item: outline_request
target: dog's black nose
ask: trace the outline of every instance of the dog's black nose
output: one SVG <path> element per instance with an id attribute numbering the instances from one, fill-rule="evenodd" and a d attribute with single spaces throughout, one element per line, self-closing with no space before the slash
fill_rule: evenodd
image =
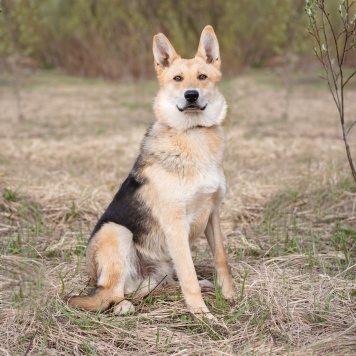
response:
<path id="1" fill-rule="evenodd" d="M 196 90 L 187 90 L 184 94 L 185 98 L 187 101 L 192 103 L 196 101 L 197 100 L 199 96 L 199 92 Z"/>

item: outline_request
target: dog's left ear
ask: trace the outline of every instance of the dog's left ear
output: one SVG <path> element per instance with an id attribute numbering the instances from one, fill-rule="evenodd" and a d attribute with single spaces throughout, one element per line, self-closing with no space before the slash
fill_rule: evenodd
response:
<path id="1" fill-rule="evenodd" d="M 214 65 L 219 71 L 221 65 L 219 49 L 219 44 L 217 38 L 213 29 L 211 26 L 206 26 L 203 30 L 200 39 L 200 41 L 196 57 L 199 57 L 205 60 L 209 64 Z"/>

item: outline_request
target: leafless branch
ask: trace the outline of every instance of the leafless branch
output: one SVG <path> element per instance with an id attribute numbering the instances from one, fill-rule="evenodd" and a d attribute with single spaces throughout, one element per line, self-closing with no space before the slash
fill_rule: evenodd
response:
<path id="1" fill-rule="evenodd" d="M 356 124 L 356 119 L 350 126 L 347 131 L 347 135 L 348 135 L 354 125 Z"/>
<path id="2" fill-rule="evenodd" d="M 346 85 L 352 77 L 356 74 L 356 69 L 343 84 L 343 87 L 347 86 Z"/>
<path id="3" fill-rule="evenodd" d="M 335 27 L 329 13 L 326 8 L 324 0 L 307 0 L 306 10 L 310 21 L 309 33 L 316 41 L 318 48 L 313 47 L 317 58 L 322 65 L 325 72 L 326 76 L 321 78 L 327 81 L 329 89 L 338 110 L 346 152 L 348 160 L 354 180 L 356 181 L 356 171 L 354 166 L 348 141 L 348 134 L 356 122 L 355 120 L 347 131 L 345 127 L 344 106 L 344 89 L 346 85 L 356 73 L 356 69 L 344 82 L 344 76 L 343 67 L 347 52 L 355 48 L 354 44 L 355 38 L 356 25 L 354 20 L 350 20 L 350 9 L 356 2 L 347 0 L 342 1 L 339 9 L 342 26 L 342 30 L 336 36 Z M 321 26 L 318 25 L 319 20 L 316 15 L 319 9 L 321 17 Z M 336 62 L 332 57 L 332 49 L 336 54 Z M 348 47 L 349 39 L 352 38 L 352 44 Z"/>

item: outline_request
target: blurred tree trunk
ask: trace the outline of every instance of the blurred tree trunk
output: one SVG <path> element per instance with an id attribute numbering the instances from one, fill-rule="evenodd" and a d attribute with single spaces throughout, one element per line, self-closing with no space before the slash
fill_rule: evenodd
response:
<path id="1" fill-rule="evenodd" d="M 16 98 L 17 112 L 17 119 L 20 121 L 24 119 L 24 116 L 22 112 L 21 97 L 21 74 L 18 65 L 18 59 L 17 46 L 16 35 L 14 25 L 15 22 L 13 21 L 11 9 L 11 0 L 2 0 L 1 4 L 2 6 L 4 18 L 8 31 L 8 37 L 10 41 L 10 61 L 11 69 L 13 76 L 13 82 L 14 90 Z"/>
<path id="2" fill-rule="evenodd" d="M 285 104 L 283 116 L 286 121 L 289 117 L 289 110 L 290 100 L 292 93 L 294 85 L 294 77 L 293 75 L 296 69 L 297 64 L 298 60 L 296 57 L 296 31 L 295 27 L 299 28 L 304 14 L 304 8 L 305 0 L 297 0 L 290 21 L 288 20 L 286 34 L 287 32 L 287 45 L 290 47 L 287 51 L 287 65 L 285 75 Z"/>

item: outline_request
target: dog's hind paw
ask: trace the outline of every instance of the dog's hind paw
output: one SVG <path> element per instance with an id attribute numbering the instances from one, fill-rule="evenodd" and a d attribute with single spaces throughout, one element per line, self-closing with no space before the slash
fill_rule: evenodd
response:
<path id="1" fill-rule="evenodd" d="M 128 300 L 124 300 L 122 301 L 114 307 L 114 313 L 115 315 L 119 315 L 130 314 L 135 312 L 135 308 L 133 304 L 129 301 Z"/>
<path id="2" fill-rule="evenodd" d="M 214 289 L 214 284 L 208 280 L 200 280 L 198 281 L 201 288 L 202 287 L 211 289 Z"/>

